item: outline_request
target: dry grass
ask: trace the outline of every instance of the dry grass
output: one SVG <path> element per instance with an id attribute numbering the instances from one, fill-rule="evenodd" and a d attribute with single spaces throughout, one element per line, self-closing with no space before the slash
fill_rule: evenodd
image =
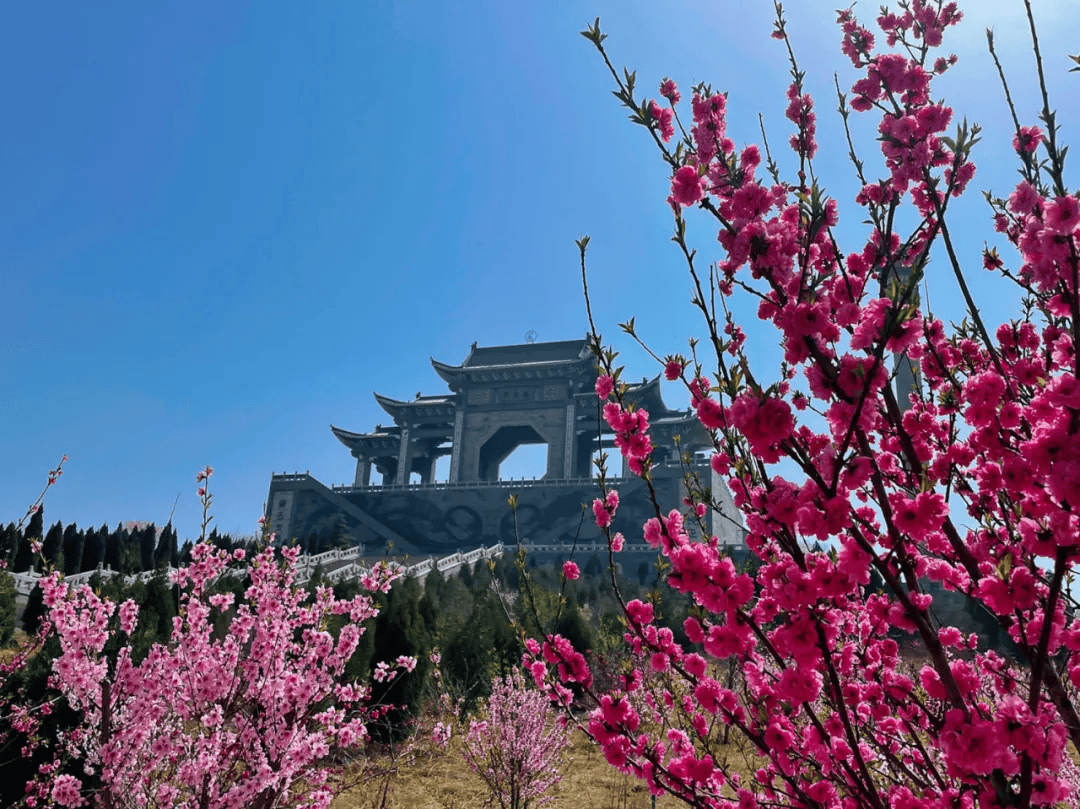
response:
<path id="1" fill-rule="evenodd" d="M 652 809 L 649 792 L 643 782 L 619 772 L 607 763 L 598 748 L 591 744 L 581 732 L 575 732 L 563 779 L 551 792 L 554 799 L 549 806 L 559 809 Z M 391 809 L 468 809 L 483 806 L 490 794 L 480 778 L 469 770 L 456 746 L 452 745 L 448 751 L 431 756 L 399 771 L 393 779 L 387 805 Z M 337 798 L 332 805 L 333 809 L 366 809 L 379 806 L 381 785 L 370 784 L 350 790 Z M 682 804 L 669 796 L 660 796 L 655 803 L 658 808 L 671 809 Z"/>

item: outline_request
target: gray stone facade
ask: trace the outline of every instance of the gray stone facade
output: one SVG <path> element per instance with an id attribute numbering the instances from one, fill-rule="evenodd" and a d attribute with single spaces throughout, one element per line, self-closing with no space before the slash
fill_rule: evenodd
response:
<path id="1" fill-rule="evenodd" d="M 358 461 L 352 485 L 326 486 L 307 474 L 273 475 L 266 509 L 271 528 L 282 541 L 363 543 L 368 553 L 391 544 L 395 553 L 439 554 L 519 541 L 537 555 L 558 560 L 575 542 L 600 551 L 602 538 L 587 507 L 598 494 L 592 460 L 598 448 L 609 452 L 608 468 L 618 477 L 621 461 L 610 432 L 598 417 L 598 401 L 594 391 L 598 371 L 586 339 L 571 341 L 473 348 L 460 366 L 431 361 L 450 392 L 401 401 L 376 394 L 376 399 L 393 419 L 393 425 L 362 434 L 331 426 L 331 431 Z M 741 521 L 722 482 L 713 479 L 706 458 L 712 442 L 690 411 L 671 410 L 661 401 L 658 378 L 629 386 L 629 399 L 649 411 L 654 445 L 653 483 L 665 508 L 679 507 L 685 492 L 684 473 L 692 469 L 727 514 L 711 514 L 705 529 L 733 548 L 743 548 Z M 641 524 L 653 515 L 643 481 L 631 476 L 611 480 L 622 496 L 615 527 L 626 535 L 629 550 L 656 559 L 656 551 L 641 544 Z M 548 451 L 544 477 L 529 481 L 499 480 L 499 465 L 520 445 L 543 443 Z M 449 481 L 434 482 L 435 461 L 450 456 Z M 515 514 L 507 503 L 512 493 L 518 500 Z M 696 455 L 689 469 L 681 461 Z"/>

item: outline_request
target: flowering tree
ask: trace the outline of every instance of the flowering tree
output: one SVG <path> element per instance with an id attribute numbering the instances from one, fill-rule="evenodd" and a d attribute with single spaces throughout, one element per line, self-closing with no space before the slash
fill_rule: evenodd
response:
<path id="1" fill-rule="evenodd" d="M 33 636 L 22 640 L 14 649 L 5 649 L 3 658 L 0 662 L 0 757 L 7 759 L 17 756 L 24 758 L 43 755 L 42 750 L 47 741 L 40 732 L 43 719 L 53 713 L 53 700 L 36 700 L 27 692 L 26 675 L 30 662 L 43 648 L 50 635 L 49 625 L 41 625 Z M 33 525 L 32 516 L 40 515 L 42 504 L 47 494 L 63 474 L 63 466 L 69 459 L 65 454 L 56 467 L 48 471 L 47 482 L 40 494 L 15 527 L 16 536 L 28 521 Z M 14 591 L 7 568 L 7 560 L 0 560 L 0 586 L 11 587 L 11 597 L 14 602 Z M 42 546 L 41 537 L 27 536 L 31 543 L 33 553 L 40 558 Z"/>
<path id="2" fill-rule="evenodd" d="M 543 692 L 528 688 L 520 672 L 515 668 L 507 677 L 493 680 L 485 718 L 471 722 L 463 742 L 462 753 L 470 768 L 484 780 L 501 809 L 526 809 L 545 805 L 554 797 L 545 793 L 560 781 L 563 754 L 569 743 L 569 727 L 556 716 L 547 697 Z"/>
<path id="3" fill-rule="evenodd" d="M 815 179 L 815 117 L 777 4 L 776 38 L 787 43 L 794 81 L 786 92 L 799 174 L 784 183 L 766 147 L 766 177 L 757 145 L 737 150 L 726 131 L 726 96 L 703 85 L 693 88 L 689 121 L 680 116 L 681 93 L 671 79 L 660 84 L 661 101 L 637 99 L 634 74 L 613 70 L 598 23 L 583 33 L 599 50 L 634 121 L 647 129 L 670 169 L 675 240 L 685 257 L 705 321 L 709 353 L 664 358 L 666 378 L 685 382 L 698 418 L 715 439 L 712 472 L 726 481 L 745 520 L 747 545 L 761 563 L 754 575 L 739 571 L 716 541 L 692 542 L 683 526 L 714 508 L 708 485 L 692 484 L 686 512 L 660 510 L 643 527 L 644 539 L 668 557 L 670 586 L 692 595 L 699 613 L 684 622 L 688 647 L 654 624 L 654 605 L 635 600 L 624 605 L 633 664 L 613 693 L 596 693 L 587 660 L 558 635 L 528 645 L 532 675 L 572 710 L 571 684 L 594 701 L 585 724 L 611 764 L 696 807 L 981 807 L 1077 805 L 1080 778 L 1066 745 L 1080 749 L 1080 622 L 1068 582 L 1080 553 L 1080 388 L 1076 347 L 1080 320 L 1080 202 L 1064 181 L 1065 154 L 1047 96 L 1033 20 L 1044 128 L 1023 125 L 1012 111 L 1022 180 L 1007 200 L 989 196 L 995 228 L 1018 250 L 1013 260 L 986 249 L 982 264 L 1016 283 L 1024 299 L 1022 316 L 993 330 L 984 324 L 967 284 L 946 216 L 951 200 L 963 194 L 976 170 L 971 155 L 979 130 L 962 125 L 948 136 L 953 109 L 931 99 L 931 81 L 957 60 L 931 55 L 961 15 L 954 2 L 911 0 L 877 17 L 887 51 L 850 11 L 839 12 L 842 51 L 862 74 L 839 104 L 845 121 L 852 112 L 877 115 L 885 174 L 873 178 L 848 144 L 863 188 L 855 200 L 871 227 L 864 243 L 845 253 L 835 239 L 839 210 Z M 593 327 L 603 413 L 631 470 L 650 481 L 649 414 L 626 403 L 614 352 L 603 350 Z M 931 587 L 958 592 L 978 603 L 1016 643 L 1016 659 L 979 649 L 978 638 L 938 622 Z M 758 380 L 744 354 L 745 334 L 725 304 L 739 294 L 757 301 L 759 318 L 777 330 L 785 354 L 776 379 Z M 917 291 L 931 251 L 941 252 L 966 301 L 967 321 L 951 331 L 920 307 Z M 683 209 L 694 206 L 714 217 L 724 257 L 705 276 L 687 244 Z M 607 528 L 618 505 L 601 464 L 595 513 L 615 559 L 624 539 Z M 747 779 L 730 767 L 720 742 L 726 728 L 743 737 L 756 759 Z M 921 652 L 917 668 L 905 668 L 896 634 Z M 892 353 L 911 382 L 896 391 Z M 966 509 L 970 528 L 955 519 Z M 732 661 L 740 677 L 725 676 Z"/>
<path id="4" fill-rule="evenodd" d="M 282 564 L 271 545 L 257 554 L 246 569 L 251 581 L 241 604 L 213 587 L 231 564 L 245 561 L 244 549 L 229 553 L 202 542 L 193 549 L 191 564 L 176 573 L 174 582 L 185 590 L 169 644 L 156 644 L 142 661 L 136 664 L 130 646 L 122 647 L 113 663 L 102 653 L 108 640 L 118 632 L 130 639 L 138 619 L 138 607 L 131 599 L 118 606 L 100 598 L 87 586 L 72 588 L 54 573 L 44 584 L 47 620 L 59 637 L 62 652 L 54 662 L 55 682 L 72 706 L 83 712 L 83 722 L 66 740 L 68 751 L 100 779 L 99 801 L 102 806 L 213 807 L 326 807 L 344 782 L 345 770 L 328 762 L 365 744 L 368 725 L 385 709 L 366 705 L 371 688 L 343 681 L 341 675 L 364 630 L 362 623 L 378 614 L 369 592 L 387 592 L 396 573 L 381 565 L 361 581 L 365 592 L 350 600 L 337 600 L 329 588 L 318 588 L 313 603 L 305 604 L 307 593 L 293 584 L 298 547 L 281 549 Z M 32 797 L 67 806 L 85 805 L 82 782 L 71 774 L 39 780 Z M 415 666 L 414 659 L 404 658 L 379 666 L 374 677 L 385 680 Z M 336 638 L 326 628 L 331 615 L 347 615 L 349 619 Z M 205 509 L 209 504 L 209 467 L 199 479 Z M 224 617 L 225 633 L 215 632 L 216 619 Z"/>

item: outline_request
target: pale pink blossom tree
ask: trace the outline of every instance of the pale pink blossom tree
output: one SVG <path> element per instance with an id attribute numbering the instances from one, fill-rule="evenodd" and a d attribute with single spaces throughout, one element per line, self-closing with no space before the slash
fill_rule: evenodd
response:
<path id="1" fill-rule="evenodd" d="M 53 662 L 55 685 L 84 719 L 65 741 L 65 751 L 101 781 L 93 800 L 105 807 L 141 806 L 225 809 L 233 807 L 327 807 L 334 795 L 355 779 L 372 776 L 372 771 L 342 766 L 348 755 L 362 752 L 368 739 L 368 724 L 379 719 L 387 707 L 369 705 L 370 686 L 347 682 L 341 676 L 368 622 L 378 611 L 370 594 L 387 591 L 398 572 L 380 564 L 361 580 L 364 592 L 349 600 L 337 600 L 329 588 L 319 588 L 311 602 L 294 581 L 298 547 L 275 549 L 272 542 L 250 560 L 242 548 L 229 553 L 202 542 L 194 547 L 191 564 L 175 573 L 175 584 L 184 591 L 169 643 L 155 645 L 140 663 L 134 662 L 131 647 L 122 647 L 114 661 L 103 652 L 110 637 L 133 635 L 138 619 L 138 606 L 129 600 L 119 606 L 98 596 L 89 586 L 71 587 L 56 573 L 44 580 L 47 620 L 59 638 L 62 653 Z M 86 790 L 75 776 L 50 777 L 56 768 L 48 768 L 30 791 L 30 801 L 80 807 L 87 802 Z M 238 567 L 251 579 L 242 601 L 215 589 L 215 583 Z M 414 670 L 415 659 L 403 657 L 377 671 L 383 680 Z M 209 505 L 209 467 L 198 475 L 205 510 Z M 336 638 L 326 629 L 332 615 L 349 616 Z"/>
<path id="2" fill-rule="evenodd" d="M 348 601 L 336 600 L 329 588 L 319 588 L 313 603 L 304 604 L 306 593 L 293 585 L 297 548 L 282 549 L 283 564 L 268 547 L 250 561 L 251 585 L 239 605 L 230 594 L 214 593 L 212 586 L 232 562 L 244 562 L 244 551 L 229 553 L 201 543 L 195 547 L 191 565 L 177 574 L 177 583 L 188 588 L 169 643 L 155 645 L 141 663 L 133 663 L 130 648 L 122 648 L 114 665 L 102 654 L 118 612 L 120 632 L 129 636 L 136 627 L 137 608 L 131 600 L 119 606 L 100 598 L 87 586 L 70 589 L 57 575 L 46 581 L 45 594 L 49 619 L 60 639 L 62 652 L 54 663 L 56 685 L 84 716 L 83 724 L 68 740 L 69 752 L 99 772 L 103 786 L 97 798 L 103 806 L 213 807 L 327 806 L 347 775 L 331 763 L 335 754 L 359 751 L 367 738 L 366 725 L 381 713 L 366 706 L 370 688 L 341 681 L 341 674 L 363 631 L 363 623 L 378 612 L 366 592 Z M 67 781 L 51 784 L 50 798 L 64 806 L 82 805 L 76 789 Z M 364 582 L 368 591 L 388 589 L 393 573 L 378 569 Z M 337 639 L 324 628 L 331 615 L 349 615 Z M 410 670 L 415 661 L 402 659 L 383 676 Z M 216 615 L 229 616 L 224 636 L 214 633 Z"/>
<path id="3" fill-rule="evenodd" d="M 529 687 L 519 671 L 515 668 L 507 677 L 495 679 L 482 717 L 471 722 L 462 744 L 462 755 L 472 770 L 482 778 L 501 809 L 526 809 L 543 806 L 554 798 L 548 791 L 561 780 L 566 748 L 569 744 L 569 727 L 552 708 L 550 700 L 542 691 Z"/>
<path id="4" fill-rule="evenodd" d="M 0 697 L 0 755 L 10 755 L 14 746 L 19 745 L 18 754 L 27 758 L 44 743 L 38 733 L 42 718 L 51 714 L 56 699 L 34 702 L 30 700 L 22 689 L 10 689 L 4 688 Z M 50 626 L 45 621 L 33 636 L 22 640 L 0 665 L 0 685 L 7 686 L 25 669 L 28 663 L 43 647 L 51 632 Z M 65 454 L 55 468 L 48 471 L 46 484 L 39 495 L 16 525 L 16 533 L 20 532 L 29 519 L 39 511 L 47 494 L 63 474 L 63 468 L 70 458 Z M 41 537 L 31 538 L 33 552 L 40 557 L 41 547 Z M 0 576 L 9 576 L 6 560 L 0 560 Z"/>

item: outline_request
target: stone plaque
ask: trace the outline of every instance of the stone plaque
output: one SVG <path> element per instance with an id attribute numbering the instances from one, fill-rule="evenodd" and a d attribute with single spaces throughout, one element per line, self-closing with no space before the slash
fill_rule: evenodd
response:
<path id="1" fill-rule="evenodd" d="M 532 386 L 522 386 L 520 387 L 512 387 L 497 389 L 495 393 L 495 401 L 498 403 L 507 403 L 511 404 L 532 402 L 537 400 L 536 392 L 536 388 Z"/>
<path id="2" fill-rule="evenodd" d="M 280 538 L 285 537 L 285 533 L 290 524 L 293 508 L 294 492 L 290 490 L 276 492 L 273 496 L 273 500 L 270 504 L 270 530 Z"/>

